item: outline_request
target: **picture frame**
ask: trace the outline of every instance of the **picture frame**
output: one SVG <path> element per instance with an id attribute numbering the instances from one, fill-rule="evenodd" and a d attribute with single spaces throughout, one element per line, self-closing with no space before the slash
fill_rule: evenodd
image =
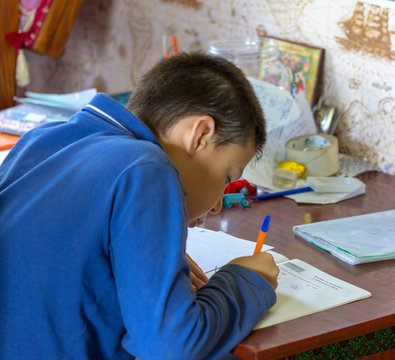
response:
<path id="1" fill-rule="evenodd" d="M 262 44 L 260 58 L 260 70 L 259 79 L 280 87 L 290 92 L 294 97 L 302 91 L 305 95 L 307 100 L 311 107 L 315 105 L 318 99 L 318 88 L 323 68 L 324 54 L 324 49 L 301 43 L 295 42 L 268 36 L 261 38 Z"/>

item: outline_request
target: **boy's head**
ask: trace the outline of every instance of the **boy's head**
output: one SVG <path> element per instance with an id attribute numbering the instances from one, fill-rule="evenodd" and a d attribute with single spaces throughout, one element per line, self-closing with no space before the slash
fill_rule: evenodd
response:
<path id="1" fill-rule="evenodd" d="M 212 56 L 201 53 L 181 53 L 158 64 L 145 74 L 133 92 L 126 107 L 149 127 L 156 136 L 165 134 L 168 129 L 184 117 L 206 115 L 210 116 L 215 120 L 216 141 L 217 145 L 236 144 L 245 144 L 253 137 L 257 156 L 261 155 L 261 150 L 266 138 L 263 113 L 252 87 L 240 69 L 230 62 L 220 57 Z"/>
<path id="2" fill-rule="evenodd" d="M 182 53 L 154 66 L 142 79 L 130 97 L 127 108 L 145 123 L 158 138 L 162 146 L 179 171 L 182 183 L 186 192 L 186 204 L 188 213 L 189 225 L 193 226 L 198 218 L 204 217 L 212 208 L 216 212 L 222 208 L 222 199 L 225 186 L 242 175 L 244 168 L 254 155 L 259 156 L 266 137 L 263 113 L 252 87 L 241 71 L 232 63 L 222 58 L 198 53 L 190 54 Z"/>

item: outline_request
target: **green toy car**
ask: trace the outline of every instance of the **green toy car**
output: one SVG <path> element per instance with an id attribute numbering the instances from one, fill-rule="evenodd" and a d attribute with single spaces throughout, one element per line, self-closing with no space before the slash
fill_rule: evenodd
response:
<path id="1" fill-rule="evenodd" d="M 232 193 L 230 194 L 225 194 L 223 200 L 224 205 L 226 208 L 230 208 L 235 204 L 241 204 L 242 207 L 247 207 L 251 204 L 250 203 L 243 193 Z"/>

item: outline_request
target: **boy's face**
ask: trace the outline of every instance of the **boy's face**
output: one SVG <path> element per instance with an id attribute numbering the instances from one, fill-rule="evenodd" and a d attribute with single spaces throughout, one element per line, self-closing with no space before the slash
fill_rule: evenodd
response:
<path id="1" fill-rule="evenodd" d="M 209 212 L 216 213 L 222 209 L 222 205 L 224 190 L 227 184 L 241 177 L 243 170 L 254 155 L 255 149 L 254 142 L 252 141 L 245 145 L 230 144 L 225 146 L 215 147 L 215 144 L 210 144 L 207 149 L 194 159 L 195 161 L 194 166 L 188 169 L 188 173 L 183 175 L 183 184 L 187 193 L 186 200 L 187 208 L 188 212 L 189 226 L 195 226 L 197 221 L 205 217 Z"/>
<path id="2" fill-rule="evenodd" d="M 221 211 L 225 186 L 235 180 L 240 178 L 244 169 L 255 153 L 255 143 L 253 138 L 244 145 L 232 144 L 217 146 L 215 142 L 215 122 L 212 117 L 204 115 L 186 117 L 173 126 L 163 135 L 159 137 L 160 143 L 179 171 L 181 179 L 186 195 L 186 202 L 189 226 L 196 225 L 197 220 L 205 217 L 210 211 L 214 213 Z"/>

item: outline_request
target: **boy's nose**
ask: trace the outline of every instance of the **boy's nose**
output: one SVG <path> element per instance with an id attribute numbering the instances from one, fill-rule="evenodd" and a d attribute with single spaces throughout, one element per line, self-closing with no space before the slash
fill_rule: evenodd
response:
<path id="1" fill-rule="evenodd" d="M 222 209 L 223 201 L 222 196 L 221 198 L 210 211 L 211 214 L 218 214 Z"/>

